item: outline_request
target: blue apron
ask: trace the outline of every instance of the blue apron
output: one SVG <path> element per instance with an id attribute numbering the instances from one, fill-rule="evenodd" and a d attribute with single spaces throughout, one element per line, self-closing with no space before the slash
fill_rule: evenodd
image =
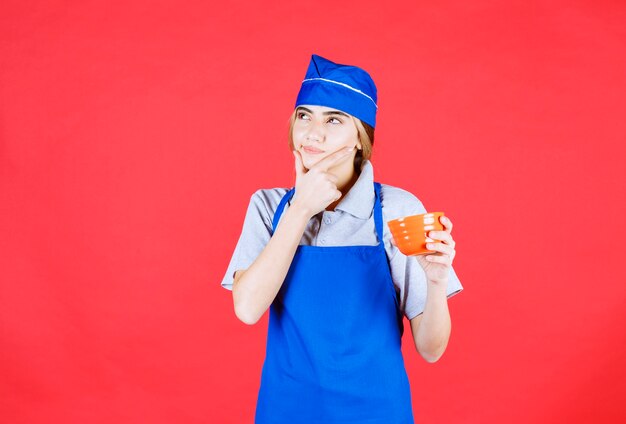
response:
<path id="1" fill-rule="evenodd" d="M 413 424 L 410 388 L 401 351 L 401 337 L 403 333 L 403 322 L 384 247 L 382 211 L 380 200 L 380 184 L 375 182 L 374 220 L 379 242 L 376 246 L 357 245 L 324 247 L 303 245 L 298 246 L 286 278 L 270 308 L 266 353 L 258 396 L 255 419 L 255 424 Z M 281 200 L 273 219 L 274 231 L 287 201 L 294 195 L 294 187 Z"/>

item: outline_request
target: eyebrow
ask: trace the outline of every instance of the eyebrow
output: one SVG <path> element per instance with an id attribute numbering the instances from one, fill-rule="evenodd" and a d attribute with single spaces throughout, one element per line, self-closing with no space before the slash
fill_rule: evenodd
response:
<path id="1" fill-rule="evenodd" d="M 348 118 L 349 118 L 349 114 L 348 116 L 347 114 L 337 110 L 333 110 L 331 111 L 327 111 L 323 112 L 323 115 L 332 115 L 336 114 L 338 115 L 342 115 Z M 302 110 L 307 112 L 313 114 L 313 113 L 310 109 L 303 107 L 299 107 L 295 110 L 297 111 Z"/>

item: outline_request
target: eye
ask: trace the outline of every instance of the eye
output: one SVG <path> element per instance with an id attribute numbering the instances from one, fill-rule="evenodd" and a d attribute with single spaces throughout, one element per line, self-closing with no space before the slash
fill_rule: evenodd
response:
<path id="1" fill-rule="evenodd" d="M 304 119 L 308 120 L 308 115 L 304 112 L 299 112 L 297 115 L 298 119 Z"/>
<path id="2" fill-rule="evenodd" d="M 331 117 L 328 122 L 333 121 L 333 120 L 336 121 L 337 124 L 341 124 L 342 123 L 340 119 L 339 121 L 339 119 L 335 117 Z"/>

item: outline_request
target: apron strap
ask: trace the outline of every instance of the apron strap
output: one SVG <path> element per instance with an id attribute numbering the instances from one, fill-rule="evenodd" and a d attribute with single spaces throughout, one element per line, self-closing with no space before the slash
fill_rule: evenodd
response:
<path id="1" fill-rule="evenodd" d="M 374 218 L 380 249 L 385 257 L 388 269 L 389 275 L 391 275 L 391 265 L 385 249 L 384 240 L 382 210 L 381 202 L 380 198 L 381 184 L 377 182 L 374 182 L 375 192 Z M 397 316 L 397 320 L 400 332 L 401 338 L 404 332 L 403 314 L 400 309 L 399 293 L 395 293 L 395 285 L 392 280 L 392 285 L 394 292 L 394 298 L 396 306 Z"/>
<path id="2" fill-rule="evenodd" d="M 279 220 L 281 216 L 284 209 L 285 205 L 291 198 L 295 192 L 295 187 L 291 189 L 283 196 L 283 197 L 280 202 L 274 215 L 272 223 L 272 236 L 275 231 Z"/>
<path id="3" fill-rule="evenodd" d="M 381 207 L 380 196 L 381 184 L 377 182 L 374 182 L 375 195 L 374 214 L 375 226 L 379 243 L 384 246 L 383 229 L 382 206 Z"/>

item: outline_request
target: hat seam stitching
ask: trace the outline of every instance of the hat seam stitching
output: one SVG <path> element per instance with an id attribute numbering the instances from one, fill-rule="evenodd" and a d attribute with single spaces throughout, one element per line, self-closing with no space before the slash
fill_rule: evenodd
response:
<path id="1" fill-rule="evenodd" d="M 356 92 L 368 98 L 373 103 L 376 108 L 378 108 L 377 104 L 376 103 L 373 99 L 373 98 L 368 95 L 360 90 L 353 87 L 347 84 L 340 82 L 324 78 L 309 78 L 303 80 L 302 83 L 308 82 L 309 81 L 320 80 L 340 85 Z"/>

